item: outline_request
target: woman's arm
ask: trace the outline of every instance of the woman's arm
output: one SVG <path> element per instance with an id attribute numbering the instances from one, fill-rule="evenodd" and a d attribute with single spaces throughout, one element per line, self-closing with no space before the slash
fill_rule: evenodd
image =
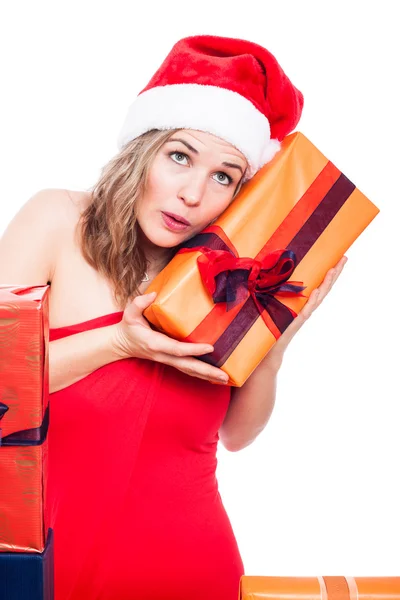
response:
<path id="1" fill-rule="evenodd" d="M 313 290 L 303 308 L 278 339 L 261 362 L 241 388 L 232 388 L 231 402 L 224 421 L 219 431 L 221 441 L 228 450 L 235 451 L 242 449 L 252 443 L 265 427 L 270 417 L 275 403 L 277 374 L 281 366 L 284 354 L 291 340 L 312 314 L 315 308 L 319 306 L 339 276 L 348 258 L 344 255 L 334 268 L 329 269 L 320 287 Z"/>
<path id="2" fill-rule="evenodd" d="M 223 423 L 219 431 L 220 440 L 229 451 L 238 451 L 251 444 L 267 425 L 275 404 L 277 381 L 279 366 L 273 365 L 264 359 L 253 373 L 241 387 L 232 387 L 230 404 Z"/>
<path id="3" fill-rule="evenodd" d="M 77 333 L 73 335 L 54 340 L 49 343 L 49 392 L 52 393 L 60 390 L 76 382 L 106 364 L 119 360 L 124 357 L 117 350 L 115 346 L 115 325 L 110 325 Z"/>

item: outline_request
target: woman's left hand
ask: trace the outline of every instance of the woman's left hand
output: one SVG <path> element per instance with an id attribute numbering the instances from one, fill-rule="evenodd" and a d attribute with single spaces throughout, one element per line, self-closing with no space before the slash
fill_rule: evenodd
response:
<path id="1" fill-rule="evenodd" d="M 271 348 L 266 356 L 261 363 L 263 367 L 268 366 L 275 371 L 279 370 L 282 363 L 284 353 L 289 343 L 297 332 L 303 325 L 313 312 L 321 303 L 330 290 L 342 271 L 344 266 L 347 261 L 347 257 L 343 256 L 336 266 L 328 271 L 322 284 L 317 288 L 312 291 L 307 302 L 302 309 Z"/>

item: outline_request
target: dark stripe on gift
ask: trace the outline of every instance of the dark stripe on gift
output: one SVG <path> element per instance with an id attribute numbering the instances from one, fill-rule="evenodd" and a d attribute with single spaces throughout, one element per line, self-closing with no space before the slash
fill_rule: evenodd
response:
<path id="1" fill-rule="evenodd" d="M 42 424 L 38 427 L 19 431 L 9 434 L 3 438 L 1 436 L 1 428 L 0 431 L 0 446 L 37 446 L 43 444 L 47 436 L 49 421 L 49 405 L 48 403 L 43 419 Z"/>

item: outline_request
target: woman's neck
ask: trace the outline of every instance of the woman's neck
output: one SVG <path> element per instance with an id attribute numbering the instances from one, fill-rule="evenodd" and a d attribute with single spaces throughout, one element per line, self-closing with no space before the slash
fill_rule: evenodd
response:
<path id="1" fill-rule="evenodd" d="M 144 251 L 148 264 L 147 272 L 150 276 L 159 273 L 170 261 L 178 250 L 178 246 L 170 248 L 166 248 L 155 245 L 148 240 L 141 230 L 140 235 L 140 244 Z"/>

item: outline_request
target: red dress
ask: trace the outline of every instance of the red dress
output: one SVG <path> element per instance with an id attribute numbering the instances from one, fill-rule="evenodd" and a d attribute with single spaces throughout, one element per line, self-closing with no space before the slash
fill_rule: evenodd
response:
<path id="1" fill-rule="evenodd" d="M 216 476 L 218 432 L 230 402 L 230 388 L 186 375 L 177 369 L 149 360 L 129 358 L 105 365 L 72 385 L 50 395 L 49 462 L 45 517 L 45 525 L 54 529 L 55 571 L 55 600 L 237 600 L 240 576 L 245 572 L 233 530 L 219 494 Z M 117 312 L 74 325 L 50 330 L 50 341 L 86 330 L 119 322 L 123 313 Z M 141 440 L 136 435 L 144 407 L 148 402 L 152 402 Z"/>

